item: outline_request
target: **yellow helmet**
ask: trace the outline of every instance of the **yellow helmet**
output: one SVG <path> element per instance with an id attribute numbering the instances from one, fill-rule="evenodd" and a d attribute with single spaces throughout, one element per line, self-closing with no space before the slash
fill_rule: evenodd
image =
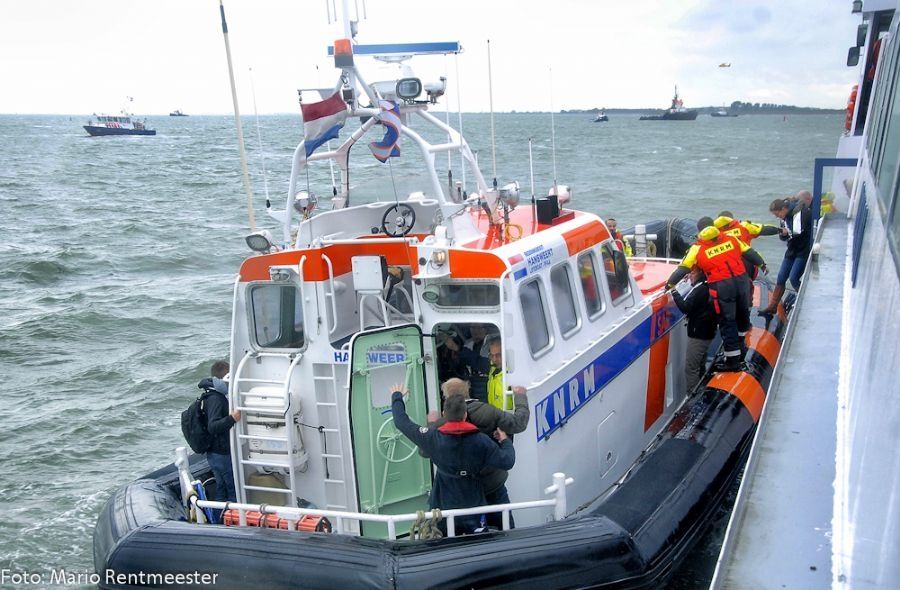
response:
<path id="1" fill-rule="evenodd" d="M 720 229 L 733 221 L 732 217 L 724 216 L 718 216 L 714 221 L 714 226 Z"/>
<path id="2" fill-rule="evenodd" d="M 716 239 L 720 234 L 719 230 L 713 226 L 708 226 L 698 233 L 699 239 L 707 241 L 711 241 Z"/>

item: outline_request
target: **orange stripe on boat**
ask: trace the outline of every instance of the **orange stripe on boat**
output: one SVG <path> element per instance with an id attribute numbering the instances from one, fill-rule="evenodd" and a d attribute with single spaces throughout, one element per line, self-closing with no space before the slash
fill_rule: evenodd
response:
<path id="1" fill-rule="evenodd" d="M 453 278 L 499 278 L 507 269 L 506 262 L 490 252 L 462 250 L 449 250 L 450 273 Z"/>
<path id="2" fill-rule="evenodd" d="M 754 349 L 766 359 L 770 366 L 774 368 L 780 349 L 780 343 L 774 335 L 764 329 L 757 327 L 752 327 L 745 337 L 746 346 L 750 349 Z"/>
<path id="3" fill-rule="evenodd" d="M 750 413 L 755 424 L 758 420 L 765 400 L 765 393 L 759 382 L 751 375 L 745 372 L 724 372 L 715 374 L 708 382 L 707 386 L 724 391 L 736 396 Z"/>
<path id="4" fill-rule="evenodd" d="M 663 413 L 665 400 L 666 380 L 666 366 L 668 362 L 669 348 L 669 335 L 668 333 L 651 346 L 646 402 L 644 431 L 646 432 Z"/>
<path id="5" fill-rule="evenodd" d="M 327 256 L 331 263 L 334 277 L 351 272 L 351 260 L 352 256 L 371 255 L 383 255 L 389 265 L 410 266 L 413 272 L 417 272 L 415 249 L 402 242 L 369 243 L 334 244 L 318 248 L 280 252 L 251 257 L 245 260 L 240 269 L 240 280 L 244 282 L 260 280 L 269 280 L 269 267 L 274 266 L 294 265 L 299 263 L 302 257 L 306 256 L 303 271 L 304 281 L 323 281 L 329 279 L 329 268 L 323 257 Z"/>
<path id="6" fill-rule="evenodd" d="M 568 252 L 570 256 L 582 251 L 609 238 L 610 234 L 604 225 L 596 220 L 592 221 L 577 228 L 563 233 L 563 237 L 568 247 Z"/>

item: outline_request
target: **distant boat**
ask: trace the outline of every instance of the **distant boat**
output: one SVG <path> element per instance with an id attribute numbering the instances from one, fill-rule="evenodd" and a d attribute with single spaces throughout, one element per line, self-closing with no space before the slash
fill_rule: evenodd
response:
<path id="1" fill-rule="evenodd" d="M 171 117 L 182 117 L 189 116 L 181 111 L 180 109 L 177 109 L 169 113 L 170 118 Z"/>
<path id="2" fill-rule="evenodd" d="M 731 112 L 723 108 L 717 110 L 710 113 L 710 116 L 715 117 L 736 117 L 739 115 Z"/>
<path id="3" fill-rule="evenodd" d="M 146 118 L 142 121 L 132 119 L 132 116 L 124 112 L 120 115 L 111 116 L 107 115 L 94 115 L 96 118 L 96 125 L 91 119 L 83 128 L 92 136 L 127 135 L 156 135 L 156 130 L 146 127 Z"/>
<path id="4" fill-rule="evenodd" d="M 676 84 L 671 106 L 661 115 L 649 115 L 641 116 L 639 120 L 696 120 L 699 111 L 691 109 L 684 109 L 683 103 L 678 94 Z"/>
<path id="5" fill-rule="evenodd" d="M 605 109 L 599 112 L 593 120 L 593 122 L 608 122 L 609 118 L 605 112 Z"/>

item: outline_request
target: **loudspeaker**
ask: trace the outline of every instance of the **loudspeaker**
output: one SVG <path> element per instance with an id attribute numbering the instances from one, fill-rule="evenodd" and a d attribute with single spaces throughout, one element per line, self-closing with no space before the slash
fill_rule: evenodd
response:
<path id="1" fill-rule="evenodd" d="M 551 225 L 555 218 L 559 216 L 559 206 L 558 197 L 552 194 L 551 196 L 539 198 L 536 201 L 537 219 L 539 224 Z"/>

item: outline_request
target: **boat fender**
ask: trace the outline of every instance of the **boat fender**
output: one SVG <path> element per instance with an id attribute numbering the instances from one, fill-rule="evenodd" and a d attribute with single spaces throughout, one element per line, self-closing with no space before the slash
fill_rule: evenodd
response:
<path id="1" fill-rule="evenodd" d="M 845 131 L 849 132 L 851 129 L 856 102 L 858 91 L 858 85 L 853 85 L 848 101 L 846 110 L 845 127 Z"/>

